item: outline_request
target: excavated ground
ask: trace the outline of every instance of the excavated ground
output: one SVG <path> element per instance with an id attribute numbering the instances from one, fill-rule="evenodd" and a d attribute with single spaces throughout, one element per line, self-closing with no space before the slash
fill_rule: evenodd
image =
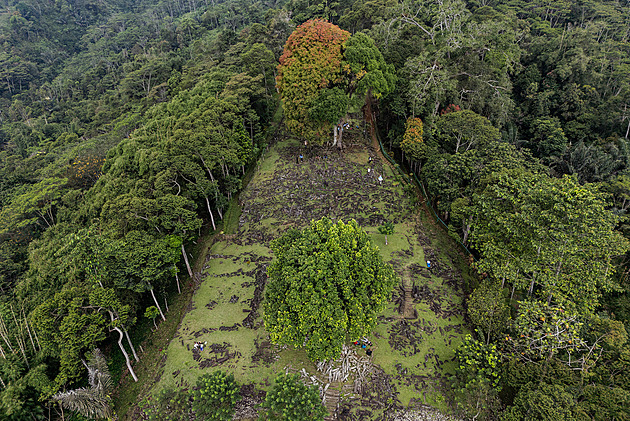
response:
<path id="1" fill-rule="evenodd" d="M 404 183 L 363 139 L 360 129 L 346 139 L 348 146 L 343 152 L 320 147 L 308 148 L 281 135 L 279 144 L 270 147 L 248 187 L 241 193 L 240 200 L 242 211 L 237 232 L 215 243 L 207 260 L 198 290 L 176 337 L 169 344 L 162 377 L 157 387 L 191 387 L 199 376 L 216 369 L 233 372 L 241 387 L 242 400 L 237 407 L 237 417 L 251 420 L 278 372 L 288 371 L 307 373 L 324 390 L 331 420 L 416 419 L 434 414 L 432 407 L 448 412 L 446 379 L 452 370 L 454 351 L 464 332 L 462 279 L 452 260 L 458 254 L 452 250 L 441 250 L 436 239 L 435 228 L 403 190 Z M 372 237 L 381 249 L 384 259 L 392 264 L 401 278 L 386 311 L 381 317 L 371 339 L 374 351 L 369 370 L 357 385 L 357 375 L 351 375 L 343 382 L 330 382 L 300 352 L 271 344 L 262 324 L 261 305 L 267 280 L 266 268 L 272 257 L 268 247 L 269 242 L 289 228 L 303 226 L 324 216 L 337 220 L 355 219 Z M 387 245 L 376 227 L 387 221 L 394 223 L 396 228 Z M 193 350 L 194 341 L 208 342 L 203 351 Z M 431 273 L 426 269 L 426 259 L 432 260 Z M 357 355 L 364 356 L 364 350 L 356 348 Z"/>

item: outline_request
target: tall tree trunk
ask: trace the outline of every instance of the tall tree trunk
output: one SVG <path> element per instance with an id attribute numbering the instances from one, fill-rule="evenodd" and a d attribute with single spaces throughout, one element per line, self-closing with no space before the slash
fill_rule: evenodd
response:
<path id="1" fill-rule="evenodd" d="M 122 343 L 122 342 L 124 335 L 121 329 L 117 327 L 112 328 L 117 331 L 119 334 L 118 345 L 125 358 L 127 367 L 135 382 L 139 381 L 131 365 L 129 357 Z"/>
<path id="2" fill-rule="evenodd" d="M 138 357 L 135 349 L 128 333 L 128 329 L 124 329 L 124 333 L 125 335 L 131 350 L 135 360 L 138 362 L 139 362 L 139 357 Z"/>
<path id="3" fill-rule="evenodd" d="M 183 242 L 182 242 L 181 246 L 181 250 L 184 258 L 187 269 L 188 272 L 191 279 L 194 279 L 193 273 L 185 250 Z"/>
<path id="4" fill-rule="evenodd" d="M 209 175 L 211 180 L 214 182 L 215 180 L 212 173 L 210 169 L 207 165 L 205 161 L 201 155 L 202 154 L 197 154 L 202 162 L 202 163 L 204 166 Z"/>
<path id="5" fill-rule="evenodd" d="M 14 350 L 9 340 L 8 331 L 4 322 L 2 318 L 0 316 L 0 335 L 6 344 L 8 348 L 10 351 L 14 351 Z"/>
<path id="6" fill-rule="evenodd" d="M 16 341 L 23 355 L 25 361 L 28 368 L 30 368 L 30 365 L 25 351 L 26 345 L 22 337 L 23 334 L 21 322 L 19 325 L 15 314 L 15 313 L 11 304 L 10 307 L 11 311 L 15 325 L 15 326 L 20 328 L 20 334 L 15 336 Z"/>
<path id="7" fill-rule="evenodd" d="M 216 231 L 216 227 L 213 214 L 211 210 L 211 208 L 208 197 L 206 195 L 205 199 L 207 206 L 208 211 L 210 216 L 212 225 L 214 230 Z"/>
<path id="8" fill-rule="evenodd" d="M 155 296 L 154 291 L 152 286 L 150 290 L 149 290 L 151 294 L 155 304 L 159 311 L 162 319 L 165 321 L 165 317 L 162 311 L 161 307 L 158 302 Z"/>
<path id="9" fill-rule="evenodd" d="M 26 317 L 24 317 L 25 324 L 30 340 L 31 343 L 34 351 L 37 352 L 37 350 L 29 327 L 28 321 Z"/>
<path id="10" fill-rule="evenodd" d="M 175 274 L 177 287 L 178 289 L 178 293 L 181 294 L 180 281 L 179 283 L 178 273 L 176 272 Z"/>

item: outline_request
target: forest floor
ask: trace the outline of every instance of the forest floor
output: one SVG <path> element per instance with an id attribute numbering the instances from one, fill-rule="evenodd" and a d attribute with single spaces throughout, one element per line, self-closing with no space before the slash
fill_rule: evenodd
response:
<path id="1" fill-rule="evenodd" d="M 448 378 L 454 371 L 454 352 L 466 331 L 463 321 L 463 257 L 444 233 L 438 229 L 416 201 L 403 193 L 403 182 L 372 146 L 368 146 L 358 130 L 351 130 L 343 153 L 325 148 L 308 148 L 284 136 L 264 154 L 251 181 L 240 196 L 241 213 L 238 224 L 217 239 L 206 256 L 200 283 L 178 330 L 166 348 L 160 378 L 152 389 L 192 387 L 201 375 L 220 369 L 234 374 L 244 398 L 237 406 L 237 416 L 243 419 L 256 419 L 255 406 L 262 401 L 277 374 L 285 371 L 299 372 L 310 382 L 326 388 L 327 406 L 332 413 L 330 419 L 351 420 L 385 419 L 403 410 L 428 410 L 432 408 L 449 413 L 447 398 Z M 272 258 L 268 243 L 289 228 L 298 228 L 324 216 L 337 220 L 355 219 L 379 247 L 384 260 L 392 264 L 401 280 L 370 339 L 374 351 L 371 359 L 360 347 L 348 344 L 347 354 L 368 368 L 363 376 L 351 375 L 343 381 L 332 382 L 307 359 L 304 352 L 270 344 L 261 316 L 267 265 Z M 386 221 L 395 223 L 395 233 L 388 236 L 388 244 L 376 228 Z M 202 352 L 193 349 L 194 341 L 208 342 Z M 432 261 L 431 272 L 426 267 L 426 258 Z M 300 153 L 305 159 L 298 163 Z"/>

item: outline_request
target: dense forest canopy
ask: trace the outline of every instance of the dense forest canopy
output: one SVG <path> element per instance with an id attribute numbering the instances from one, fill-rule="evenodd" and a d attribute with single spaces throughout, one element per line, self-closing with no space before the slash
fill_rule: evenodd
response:
<path id="1" fill-rule="evenodd" d="M 323 143 L 337 141 L 327 134 L 349 114 L 360 110 L 367 92 L 386 144 L 417 175 L 450 235 L 473 250 L 476 271 L 486 279 L 470 292 L 470 321 L 477 332 L 458 353 L 463 370 L 453 380 L 453 408 L 467 416 L 495 417 L 503 410 L 505 419 L 552 419 L 548 414 L 569 419 L 623 419 L 628 417 L 630 365 L 626 339 L 630 313 L 626 211 L 630 205 L 630 3 L 626 0 L 534 1 L 296 0 L 272 2 L 224 1 L 65 1 L 6 0 L 0 19 L 0 419 L 46 419 L 56 393 L 88 385 L 87 362 L 95 347 L 106 345 L 133 374 L 134 334 L 148 306 L 164 317 L 163 298 L 178 291 L 180 278 L 193 277 L 188 250 L 200 233 L 216 229 L 241 186 L 245 171 L 257 158 L 282 98 L 287 126 L 297 135 Z M 303 67 L 289 67 L 289 56 L 300 52 L 298 28 L 321 27 L 335 36 L 335 48 L 309 58 L 308 65 L 332 64 L 325 84 L 297 79 Z"/>

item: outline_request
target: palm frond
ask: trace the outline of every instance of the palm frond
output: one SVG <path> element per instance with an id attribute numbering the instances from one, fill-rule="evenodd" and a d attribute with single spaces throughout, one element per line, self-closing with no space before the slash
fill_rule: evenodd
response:
<path id="1" fill-rule="evenodd" d="M 99 388 L 80 388 L 65 392 L 61 392 L 54 395 L 52 399 L 61 403 L 64 408 L 78 412 L 82 415 L 91 418 L 106 418 L 112 416 L 112 406 L 111 397 L 105 393 Z"/>
<path id="2" fill-rule="evenodd" d="M 58 393 L 51 398 L 54 400 L 60 402 L 63 407 L 70 410 L 75 411 L 88 418 L 109 418 L 112 414 L 112 402 L 109 394 L 113 385 L 112 379 L 105 359 L 100 349 L 94 349 L 87 365 L 90 388 L 81 388 Z"/>

